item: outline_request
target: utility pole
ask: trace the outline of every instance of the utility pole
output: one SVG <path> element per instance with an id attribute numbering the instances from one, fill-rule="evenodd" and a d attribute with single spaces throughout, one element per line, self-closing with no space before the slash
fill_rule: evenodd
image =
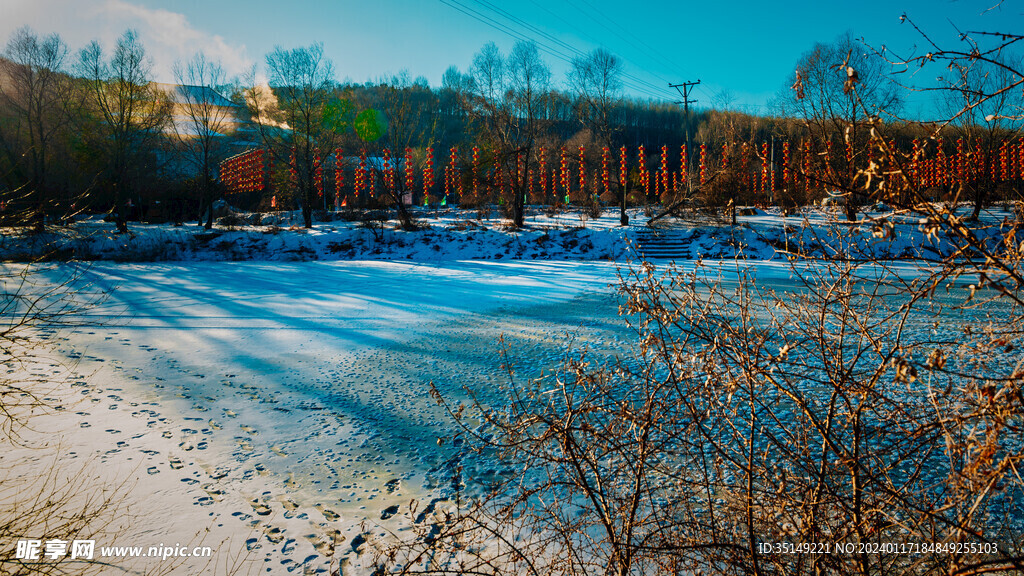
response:
<path id="1" fill-rule="evenodd" d="M 687 188 L 687 197 L 692 193 L 692 184 L 691 186 L 692 171 L 690 168 L 689 158 L 691 151 L 691 147 L 689 125 L 689 104 L 698 102 L 694 99 L 690 99 L 688 95 L 691 87 L 700 84 L 701 80 L 695 81 L 687 81 L 677 84 L 669 84 L 669 88 L 676 88 L 682 97 L 682 101 L 677 101 L 676 104 L 684 104 L 684 110 L 685 139 L 686 147 L 686 168 L 687 180 L 686 184 Z"/>

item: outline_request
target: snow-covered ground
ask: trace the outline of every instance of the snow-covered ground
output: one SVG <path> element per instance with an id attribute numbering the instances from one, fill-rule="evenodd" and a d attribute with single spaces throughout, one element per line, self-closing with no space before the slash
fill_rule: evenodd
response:
<path id="1" fill-rule="evenodd" d="M 619 259 L 626 255 L 628 228 L 618 227 L 618 216 L 607 210 L 600 219 L 592 219 L 579 211 L 547 214 L 539 210 L 533 211 L 521 230 L 511 229 L 495 210 L 483 220 L 477 211 L 417 211 L 418 230 L 409 232 L 398 229 L 396 221 L 347 221 L 328 213 L 329 222 L 317 222 L 313 229 L 304 229 L 300 212 L 263 214 L 239 213 L 236 226 L 218 224 L 210 232 L 192 223 L 183 226 L 131 223 L 129 234 L 118 234 L 113 223 L 104 221 L 102 216 L 90 216 L 66 228 L 55 227 L 45 234 L 24 234 L 12 229 L 0 230 L 0 260 L 25 260 L 50 253 L 86 260 L 144 261 L 260 260 L 288 261 L 385 259 L 390 260 L 441 261 L 476 259 L 543 259 L 574 260 Z"/>
<path id="2" fill-rule="evenodd" d="M 278 573 L 328 570 L 334 544 L 334 562 L 362 563 L 369 555 L 361 541 L 400 527 L 403 520 L 394 507 L 446 493 L 453 455 L 450 421 L 427 395 L 431 381 L 453 399 L 463 396 L 462 386 L 494 392 L 506 381 L 498 354 L 498 336 L 505 334 L 519 378 L 557 366 L 569 338 L 605 353 L 623 349 L 631 337 L 617 317 L 617 303 L 609 286 L 617 280 L 614 262 L 470 261 L 433 264 L 367 261 L 361 262 L 134 264 L 96 263 L 82 269 L 78 283 L 109 295 L 105 303 L 74 318 L 81 326 L 58 335 L 61 354 L 79 363 L 75 389 L 86 401 L 37 420 L 37 428 L 61 440 L 61 460 L 70 467 L 89 460 L 127 481 L 135 516 L 126 532 L 108 544 L 145 546 L 191 542 L 208 528 L 203 543 L 233 557 L 240 553 Z M 46 452 L 31 452 L 32 461 L 46 462 Z M 195 562 L 184 562 L 181 573 L 196 569 Z M 465 463 L 467 479 L 475 474 Z"/>
<path id="3" fill-rule="evenodd" d="M 635 246 L 651 236 L 648 220 L 653 211 L 630 209 L 630 226 L 621 227 L 617 210 L 607 208 L 599 218 L 591 218 L 580 209 L 557 212 L 532 207 L 522 229 L 511 229 L 495 207 L 484 219 L 479 212 L 454 209 L 416 211 L 417 231 L 401 231 L 395 221 L 369 223 L 342 220 L 338 214 L 329 213 L 311 229 L 301 228 L 301 214 L 294 212 L 263 214 L 240 213 L 230 216 L 233 225 L 219 224 L 210 232 L 191 223 L 182 226 L 131 223 L 129 234 L 118 234 L 114 225 L 95 215 L 67 227 L 53 227 L 43 234 L 0 228 L 0 261 L 29 261 L 41 258 L 53 259 L 108 260 L 126 262 L 173 261 L 214 261 L 407 260 L 430 262 L 477 259 L 498 260 L 542 259 L 549 260 L 625 260 L 633 255 Z M 861 213 L 857 222 L 849 223 L 834 209 L 812 207 L 786 216 L 778 210 L 742 209 L 736 226 L 705 215 L 689 221 L 658 220 L 654 229 L 667 232 L 688 247 L 682 258 L 787 260 L 791 251 L 816 256 L 847 256 L 852 258 L 937 259 L 954 252 L 951 244 L 940 234 L 932 234 L 927 225 L 914 216 L 898 215 L 881 206 Z M 1010 207 L 993 207 L 973 226 L 980 238 L 995 242 L 1017 221 Z M 959 207 L 962 216 L 970 214 L 970 206 Z"/>
<path id="4" fill-rule="evenodd" d="M 622 351 L 633 339 L 618 315 L 613 286 L 639 227 L 620 228 L 616 212 L 609 210 L 599 220 L 584 220 L 580 214 L 531 214 L 526 230 L 510 231 L 497 220 L 476 220 L 455 211 L 422 216 L 425 230 L 407 233 L 388 227 L 381 238 L 358 224 L 336 221 L 305 231 L 284 220 L 206 232 L 193 226 L 132 225 L 132 235 L 115 235 L 112 225 L 96 217 L 46 235 L 5 234 L 0 241 L 0 257 L 11 259 L 50 249 L 94 260 L 130 261 L 61 265 L 49 273 L 54 280 L 76 267 L 79 287 L 108 295 L 105 301 L 77 316 L 76 329 L 42 334 L 56 344 L 63 360 L 78 362 L 68 389 L 79 401 L 35 420 L 38 439 L 51 447 L 0 455 L 0 460 L 44 467 L 57 460 L 70 471 L 85 462 L 108 481 L 121 481 L 133 515 L 114 545 L 142 546 L 202 542 L 222 556 L 240 557 L 263 573 L 326 573 L 344 564 L 366 564 L 374 539 L 410 520 L 400 511 L 412 499 L 432 500 L 447 493 L 456 454 L 450 420 L 427 394 L 431 382 L 450 398 L 460 398 L 464 387 L 496 395 L 507 378 L 500 365 L 498 336 L 506 335 L 518 379 L 557 367 L 569 343 L 593 348 L 598 357 Z M 692 259 L 741 256 L 761 262 L 725 260 L 710 267 L 728 274 L 747 265 L 761 285 L 790 286 L 790 262 L 777 250 L 788 242 L 805 243 L 830 238 L 840 247 L 856 243 L 868 252 L 887 257 L 943 253 L 942 239 L 931 239 L 916 221 L 897 223 L 890 233 L 878 234 L 870 220 L 855 225 L 833 224 L 822 211 L 789 217 L 754 211 L 740 218 L 740 226 L 676 225 L 676 233 L 689 237 Z M 465 478 L 502 473 L 462 460 Z M 187 559 L 173 572 L 198 573 L 206 561 Z M 1010 213 L 991 212 L 986 219 L 995 235 Z M 141 566 L 151 570 L 170 566 L 145 559 Z M 632 211 L 633 224 L 644 225 L 643 213 Z"/>

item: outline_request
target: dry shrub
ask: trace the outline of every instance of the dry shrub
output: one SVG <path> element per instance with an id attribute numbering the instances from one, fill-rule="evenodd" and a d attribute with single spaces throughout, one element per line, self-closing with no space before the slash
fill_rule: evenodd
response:
<path id="1" fill-rule="evenodd" d="M 621 313 L 636 331 L 634 346 L 611 365 L 598 362 L 582 352 L 552 375 L 518 384 L 509 373 L 508 403 L 449 406 L 473 447 L 515 475 L 495 478 L 485 494 L 434 513 L 380 555 L 381 567 L 402 573 L 553 574 L 922 574 L 929 575 L 1006 574 L 1024 571 L 1024 481 L 1020 472 L 1024 459 L 1024 313 L 1022 257 L 1015 227 L 1004 227 L 1002 242 L 988 241 L 945 205 L 932 204 L 908 184 L 898 194 L 916 208 L 898 211 L 942 232 L 957 247 L 945 261 L 924 260 L 914 272 L 849 252 L 824 261 L 794 260 L 787 280 L 761 281 L 741 268 L 659 269 L 645 262 L 630 268 L 620 282 Z"/>
<path id="2" fill-rule="evenodd" d="M 1020 570 L 1024 564 L 1020 503 L 1024 404 L 1020 358 L 1020 305 L 999 299 L 963 307 L 970 290 L 961 284 L 931 304 L 920 300 L 935 278 L 907 280 L 889 270 L 845 265 L 797 268 L 798 281 L 763 289 L 741 270 L 733 280 L 713 280 L 720 272 L 701 268 L 689 273 L 642 264 L 630 270 L 620 286 L 623 314 L 637 331 L 636 348 L 612 365 L 601 365 L 582 352 L 549 377 L 511 385 L 507 406 L 450 407 L 473 446 L 516 474 L 495 480 L 487 494 L 433 514 L 380 557 L 382 565 L 404 573 L 472 572 L 482 574 L 678 574 L 711 570 L 724 574 L 965 574 L 984 569 Z M 934 328 L 951 306 L 974 329 L 934 336 Z M 786 551 L 810 543 L 826 544 L 814 553 Z M 941 548 L 905 550 L 923 543 L 942 543 Z M 1015 319 L 996 325 L 990 317 Z"/>
<path id="3" fill-rule="evenodd" d="M 473 449 L 496 464 L 486 491 L 422 511 L 414 525 L 378 554 L 380 572 L 446 574 L 698 574 L 763 575 L 874 574 L 959 575 L 1024 573 L 1024 287 L 1024 251 L 1015 226 L 1003 224 L 997 242 L 949 205 L 937 203 L 899 167 L 911 165 L 884 137 L 877 117 L 856 142 L 856 157 L 873 157 L 878 163 L 857 173 L 831 174 L 830 183 L 847 199 L 845 217 L 853 221 L 861 204 L 880 200 L 895 208 L 871 224 L 882 233 L 901 221 L 917 222 L 930 238 L 950 243 L 949 256 L 923 256 L 914 270 L 848 251 L 820 261 L 793 252 L 788 277 L 757 278 L 738 262 L 723 267 L 659 268 L 645 261 L 626 270 L 619 284 L 622 317 L 635 329 L 634 346 L 608 364 L 579 351 L 554 373 L 519 383 L 510 367 L 506 402 L 454 403 L 433 390 Z M 723 173 L 702 189 L 709 206 L 743 204 L 742 177 Z M 975 50 L 942 53 L 954 63 L 988 57 Z M 864 111 L 857 85 L 848 82 L 844 95 Z M 885 187 L 877 184 L 877 166 L 887 166 Z M 452 485 L 462 486 L 461 467 L 455 467 Z M 1021 37 L 993 34 L 1007 46 Z M 855 69 L 843 67 L 838 73 L 855 79 Z M 845 234 L 838 224 L 825 234 Z"/>
<path id="4" fill-rule="evenodd" d="M 87 466 L 76 468 L 65 461 L 58 445 L 55 451 L 50 438 L 41 441 L 34 421 L 40 416 L 73 409 L 78 395 L 70 389 L 68 377 L 75 367 L 65 363 L 54 349 L 53 340 L 43 335 L 46 331 L 72 327 L 77 314 L 101 300 L 101 295 L 84 293 L 73 288 L 81 282 L 81 272 L 57 266 L 4 266 L 0 272 L 0 364 L 5 369 L 0 377 L 0 449 L 5 455 L 4 471 L 0 476 L 0 539 L 8 549 L 0 558 L 0 573 L 14 575 L 43 574 L 102 574 L 106 568 L 99 563 L 45 560 L 40 549 L 41 562 L 30 562 L 14 558 L 17 540 L 35 539 L 72 541 L 76 539 L 111 540 L 124 527 L 125 485 L 108 486 Z M 53 461 L 43 465 L 51 451 Z"/>

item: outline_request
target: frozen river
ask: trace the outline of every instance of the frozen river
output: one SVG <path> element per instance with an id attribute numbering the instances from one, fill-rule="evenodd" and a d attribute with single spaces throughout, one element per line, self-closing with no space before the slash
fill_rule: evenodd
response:
<path id="1" fill-rule="evenodd" d="M 335 546 L 334 562 L 358 562 L 361 556 L 350 544 L 360 535 L 371 538 L 375 528 L 393 529 L 402 518 L 389 516 L 413 498 L 431 498 L 447 480 L 445 464 L 456 452 L 448 440 L 453 432 L 450 420 L 428 395 L 431 382 L 453 400 L 463 397 L 463 387 L 495 393 L 507 381 L 498 352 L 500 335 L 508 342 L 517 379 L 557 367 L 570 341 L 609 354 L 627 347 L 632 335 L 617 315 L 615 263 L 473 261 L 434 265 L 394 262 L 130 264 L 96 263 L 82 270 L 77 285 L 106 295 L 104 302 L 75 316 L 76 327 L 55 335 L 62 355 L 77 361 L 85 403 L 54 417 L 47 429 L 62 429 L 69 459 L 96 459 L 107 473 L 134 484 L 133 497 L 146 503 L 119 544 L 132 545 L 186 541 L 206 526 L 225 551 L 242 552 L 274 571 L 331 569 L 324 557 Z"/>
<path id="2" fill-rule="evenodd" d="M 142 546 L 194 542 L 199 535 L 218 552 L 260 564 L 262 573 L 331 572 L 343 562 L 354 565 L 369 562 L 373 538 L 402 528 L 408 502 L 437 498 L 451 483 L 451 463 L 462 452 L 451 441 L 455 431 L 450 418 L 427 394 L 432 383 L 450 400 L 464 399 L 467 388 L 499 401 L 509 375 L 502 369 L 498 338 L 504 336 L 518 383 L 558 367 L 569 347 L 590 349 L 596 359 L 627 351 L 636 338 L 618 315 L 618 264 L 607 262 L 463 261 L 430 265 L 402 262 L 117 264 L 97 263 L 79 270 L 76 287 L 106 296 L 103 302 L 74 315 L 75 327 L 44 335 L 57 343 L 60 355 L 77 363 L 70 389 L 82 400 L 65 410 L 42 418 L 37 428 L 62 439 L 58 460 L 70 470 L 87 461 L 105 482 L 123 482 L 134 513 L 114 544 Z M 750 267 L 759 285 L 786 290 L 795 287 L 785 263 L 761 263 Z M 34 452 L 22 457 L 39 466 L 53 461 L 54 454 Z M 461 461 L 467 481 L 490 470 L 475 470 L 471 461 Z M 180 564 L 181 574 L 198 570 L 192 558 Z M 66 265 L 48 272 L 54 279 L 70 271 Z"/>

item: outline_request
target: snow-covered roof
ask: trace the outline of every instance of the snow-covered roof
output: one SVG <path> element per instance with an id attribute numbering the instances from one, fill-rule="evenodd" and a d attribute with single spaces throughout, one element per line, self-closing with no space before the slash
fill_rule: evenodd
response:
<path id="1" fill-rule="evenodd" d="M 189 85 L 183 85 L 164 83 L 153 83 L 154 88 L 167 95 L 169 99 L 172 103 L 184 105 L 196 103 L 209 103 L 216 106 L 229 107 L 236 107 L 236 104 L 219 93 L 214 89 L 210 87 Z"/>

